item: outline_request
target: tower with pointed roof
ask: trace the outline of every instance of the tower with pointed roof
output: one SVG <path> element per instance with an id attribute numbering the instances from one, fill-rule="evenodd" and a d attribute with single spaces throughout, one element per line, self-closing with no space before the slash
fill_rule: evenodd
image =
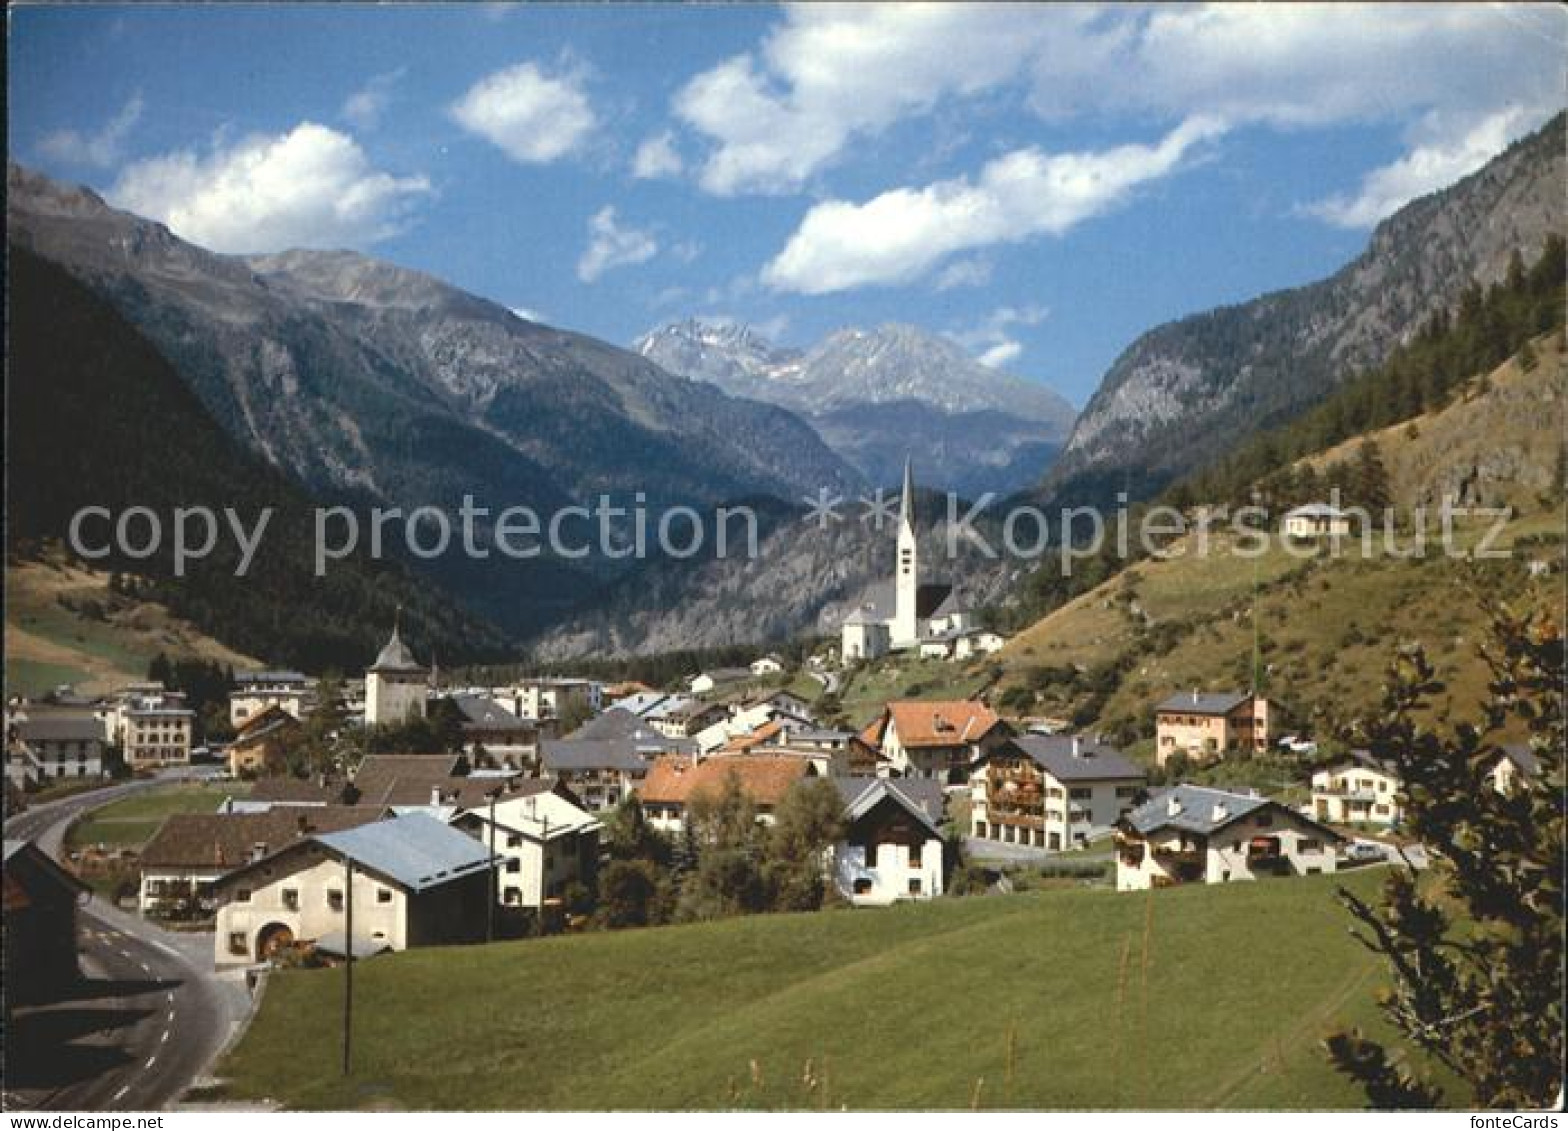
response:
<path id="1" fill-rule="evenodd" d="M 400 637 L 400 610 L 391 637 L 366 673 L 366 722 L 371 725 L 397 723 L 425 715 L 430 672 L 419 664 L 411 651 Z"/>
<path id="2" fill-rule="evenodd" d="M 903 479 L 897 540 L 894 611 L 890 628 L 892 642 L 896 644 L 915 641 L 920 637 L 918 604 L 920 591 L 918 548 L 915 529 L 914 491 L 911 460 L 906 457 Z"/>

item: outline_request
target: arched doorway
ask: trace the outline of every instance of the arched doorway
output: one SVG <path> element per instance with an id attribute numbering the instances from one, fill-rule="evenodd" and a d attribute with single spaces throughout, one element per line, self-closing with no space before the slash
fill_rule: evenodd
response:
<path id="1" fill-rule="evenodd" d="M 276 957 L 280 952 L 293 944 L 294 936 L 292 929 L 281 923 L 272 923 L 261 929 L 257 936 L 256 955 L 258 960 L 270 960 Z"/>

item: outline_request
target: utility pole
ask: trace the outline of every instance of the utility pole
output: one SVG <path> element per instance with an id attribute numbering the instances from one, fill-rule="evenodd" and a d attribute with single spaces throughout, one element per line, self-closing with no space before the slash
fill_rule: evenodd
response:
<path id="1" fill-rule="evenodd" d="M 490 858 L 489 863 L 489 897 L 487 905 L 487 943 L 495 941 L 495 912 L 498 899 L 498 882 L 495 849 L 496 819 L 496 800 L 498 790 L 492 790 L 489 795 L 488 849 Z"/>
<path id="2" fill-rule="evenodd" d="M 345 857 L 345 984 L 343 1023 L 343 1058 L 342 1069 L 344 1077 L 351 1074 L 351 1045 L 352 1019 L 354 946 L 353 923 L 353 860 Z"/>

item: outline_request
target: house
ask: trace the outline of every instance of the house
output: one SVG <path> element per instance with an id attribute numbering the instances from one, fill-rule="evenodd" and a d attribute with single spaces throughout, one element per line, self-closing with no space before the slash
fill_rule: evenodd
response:
<path id="1" fill-rule="evenodd" d="M 310 780 L 286 775 L 260 778 L 253 783 L 248 794 L 240 802 L 230 798 L 228 805 L 229 811 L 261 811 L 274 807 L 323 805 L 340 803 L 347 783 L 322 777 Z"/>
<path id="2" fill-rule="evenodd" d="M 1486 774 L 1489 784 L 1500 793 L 1509 794 L 1534 787 L 1541 780 L 1543 769 L 1540 757 L 1527 743 L 1504 744 L 1487 769 Z"/>
<path id="3" fill-rule="evenodd" d="M 943 894 L 945 870 L 944 842 L 940 825 L 945 798 L 940 782 L 920 779 L 833 778 L 844 800 L 845 833 L 833 850 L 830 873 L 835 886 L 846 899 L 857 906 L 881 906 L 901 901 L 931 899 Z"/>
<path id="4" fill-rule="evenodd" d="M 47 1000 L 79 979 L 76 909 L 89 894 L 91 889 L 31 841 L 5 839 L 3 846 L 3 867 L 0 872 L 0 951 L 3 961 L 7 1018 L 13 1005 Z"/>
<path id="5" fill-rule="evenodd" d="M 655 758 L 668 753 L 693 754 L 697 747 L 691 739 L 668 737 L 625 709 L 613 707 L 564 739 L 544 741 L 541 750 L 541 769 L 569 786 L 590 812 L 600 813 L 612 810 L 641 786 Z"/>
<path id="6" fill-rule="evenodd" d="M 365 675 L 365 722 L 370 725 L 390 725 L 426 716 L 430 674 L 419 665 L 411 651 L 401 639 L 400 624 L 395 623 L 391 637 Z"/>
<path id="7" fill-rule="evenodd" d="M 300 839 L 230 872 L 212 885 L 217 907 L 214 949 L 218 967 L 264 961 L 295 943 L 340 937 L 355 955 L 420 946 L 481 942 L 486 936 L 493 863 L 490 852 L 474 838 L 422 813 L 414 813 L 341 831 L 316 834 Z"/>
<path id="8" fill-rule="evenodd" d="M 1363 750 L 1354 750 L 1344 757 L 1315 771 L 1311 778 L 1311 796 L 1308 811 L 1316 820 L 1336 824 L 1372 824 L 1391 826 L 1398 824 L 1401 816 L 1400 796 L 1403 789 L 1403 782 L 1394 764 L 1378 758 Z"/>
<path id="9" fill-rule="evenodd" d="M 257 716 L 271 707 L 278 707 L 300 721 L 308 711 L 310 697 L 313 692 L 312 683 L 304 674 L 293 671 L 256 671 L 236 673 L 234 677 L 235 686 L 229 693 L 230 725 L 238 731 Z"/>
<path id="10" fill-rule="evenodd" d="M 96 777 L 103 774 L 104 724 L 90 713 L 81 711 L 29 711 L 28 716 L 15 719 L 8 727 L 6 749 L 6 775 L 18 788 L 25 789 L 68 778 Z"/>
<path id="11" fill-rule="evenodd" d="M 1221 883 L 1270 876 L 1333 873 L 1336 868 L 1336 848 L 1344 839 L 1338 833 L 1272 800 L 1259 796 L 1190 785 L 1181 785 L 1158 791 L 1117 823 L 1117 890 L 1141 890 L 1190 882 Z"/>
<path id="12" fill-rule="evenodd" d="M 389 810 L 378 806 L 319 806 L 279 807 L 259 812 L 179 813 L 167 817 L 140 852 L 139 910 L 145 916 L 176 919 L 202 919 L 217 909 L 212 886 L 227 873 L 270 854 L 306 836 L 354 827 L 387 817 Z"/>
<path id="13" fill-rule="evenodd" d="M 727 756 L 702 759 L 684 755 L 664 755 L 656 759 L 638 793 L 648 823 L 663 833 L 679 832 L 686 823 L 692 801 L 699 796 L 717 797 L 732 779 L 757 809 L 758 819 L 770 824 L 773 811 L 794 784 L 818 774 L 810 758 L 786 755 Z"/>
<path id="14" fill-rule="evenodd" d="M 126 764 L 134 770 L 189 763 L 192 744 L 195 715 L 193 711 L 183 706 L 183 697 L 165 694 L 157 696 L 139 696 L 123 706 L 119 713 L 123 722 L 118 736 Z"/>
<path id="15" fill-rule="evenodd" d="M 955 635 L 953 656 L 954 660 L 963 661 L 993 654 L 1005 646 L 1006 639 L 998 633 L 989 630 L 977 628 L 969 628 L 960 631 Z"/>
<path id="16" fill-rule="evenodd" d="M 939 779 L 953 785 L 968 781 L 969 767 L 983 752 L 1006 740 L 1008 731 L 1004 723 L 981 701 L 924 701 L 906 700 L 887 703 L 881 715 L 862 732 L 860 738 L 887 758 L 891 772 L 901 776 Z"/>
<path id="17" fill-rule="evenodd" d="M 1073 848 L 1110 834 L 1115 826 L 1142 798 L 1146 772 L 1111 746 L 1084 737 L 1027 735 L 1006 741 L 982 755 L 971 769 L 971 833 L 977 838 L 1056 851 Z"/>
<path id="18" fill-rule="evenodd" d="M 690 680 L 689 689 L 693 695 L 709 694 L 722 687 L 747 682 L 753 677 L 750 668 L 716 668 L 701 673 Z"/>
<path id="19" fill-rule="evenodd" d="M 287 751 L 303 729 L 298 717 L 281 705 L 271 704 L 249 718 L 226 749 L 228 771 L 236 778 L 248 778 L 282 773 L 287 769 L 286 759 Z"/>
<path id="20" fill-rule="evenodd" d="M 509 792 L 484 805 L 464 810 L 452 823 L 494 851 L 498 858 L 497 901 L 504 907 L 540 910 L 546 900 L 560 899 L 568 885 L 578 883 L 592 887 L 598 865 L 601 824 L 593 815 L 541 778 L 518 782 Z"/>
<path id="21" fill-rule="evenodd" d="M 508 777 L 482 776 L 471 772 L 466 757 L 451 755 L 371 755 L 362 759 L 343 798 L 350 803 L 386 806 L 398 812 L 421 810 L 445 820 L 464 808 L 479 804 L 491 794 L 506 788 Z"/>
<path id="22" fill-rule="evenodd" d="M 520 681 L 509 689 L 512 711 L 521 719 L 535 722 L 567 719 L 596 714 L 602 709 L 604 689 L 602 685 L 592 680 L 573 678 L 539 678 Z"/>
<path id="23" fill-rule="evenodd" d="M 1208 761 L 1231 751 L 1246 749 L 1259 753 L 1266 752 L 1269 746 L 1270 703 L 1267 699 L 1249 692 L 1207 694 L 1195 690 L 1176 694 L 1156 706 L 1156 761 L 1162 767 L 1177 751 L 1194 761 Z"/>
<path id="24" fill-rule="evenodd" d="M 672 695 L 664 698 L 646 708 L 640 715 L 643 722 L 666 737 L 675 738 L 687 737 L 691 732 L 691 728 L 696 720 L 723 717 L 727 711 L 722 705 L 708 704 L 689 696 Z"/>
<path id="25" fill-rule="evenodd" d="M 753 676 L 764 676 L 782 673 L 786 669 L 783 661 L 775 654 L 770 654 L 753 661 L 750 665 L 750 671 Z"/>
<path id="26" fill-rule="evenodd" d="M 494 699 L 480 695 L 461 693 L 449 697 L 461 716 L 461 728 L 466 752 L 475 756 L 481 751 L 498 765 L 519 769 L 536 762 L 539 742 L 539 723 L 519 716 Z"/>
<path id="27" fill-rule="evenodd" d="M 1348 513 L 1333 505 L 1321 503 L 1312 503 L 1294 508 L 1285 514 L 1282 521 L 1282 532 L 1286 537 L 1305 539 L 1324 537 L 1341 537 L 1347 535 L 1350 529 Z"/>

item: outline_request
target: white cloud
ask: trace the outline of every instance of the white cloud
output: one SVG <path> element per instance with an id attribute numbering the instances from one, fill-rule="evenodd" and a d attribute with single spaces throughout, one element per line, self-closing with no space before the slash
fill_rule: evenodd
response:
<path id="1" fill-rule="evenodd" d="M 683 160 L 674 145 L 673 135 L 669 130 L 644 140 L 637 149 L 633 162 L 633 176 L 643 179 L 677 178 L 683 170 Z"/>
<path id="2" fill-rule="evenodd" d="M 1282 3 L 1148 6 L 917 4 L 791 6 L 752 52 L 734 56 L 691 79 L 674 99 L 674 115 L 713 144 L 701 170 L 700 185 L 716 194 L 792 192 L 844 153 L 853 141 L 955 99 L 1027 84 L 1032 107 L 1044 118 L 1149 116 L 1172 123 L 1198 116 L 1296 129 L 1354 122 L 1409 122 L 1433 114 L 1476 116 L 1520 105 L 1541 121 L 1560 104 L 1568 14 L 1553 5 L 1413 4 L 1335 5 Z"/>
<path id="3" fill-rule="evenodd" d="M 119 161 L 124 140 L 140 119 L 144 106 L 142 96 L 137 93 L 102 128 L 92 134 L 69 129 L 54 131 L 41 139 L 38 148 L 48 158 L 72 165 L 107 168 Z"/>
<path id="4" fill-rule="evenodd" d="M 990 368 L 999 369 L 1018 358 L 1022 354 L 1023 346 L 1015 340 L 1006 340 L 984 351 L 977 359 L 980 364 Z"/>
<path id="5" fill-rule="evenodd" d="M 909 283 L 937 267 L 951 254 L 1020 241 L 1044 234 L 1058 234 L 1123 202 L 1137 186 L 1175 172 L 1191 148 L 1222 131 L 1216 122 L 1196 117 L 1181 124 L 1155 145 L 1130 144 L 1096 152 L 1048 154 L 1032 147 L 1011 152 L 988 163 L 975 180 L 956 178 L 917 189 L 899 188 L 860 204 L 832 199 L 812 207 L 784 248 L 763 270 L 762 280 L 775 290 L 817 295 L 869 285 Z"/>
<path id="6" fill-rule="evenodd" d="M 699 177 L 703 188 L 717 194 L 791 191 L 833 159 L 858 135 L 874 134 L 904 116 L 927 111 L 945 96 L 974 94 L 1021 75 L 1032 48 L 1051 23 L 1030 6 L 933 4 L 806 5 L 787 8 L 784 23 L 768 33 L 758 55 L 738 55 L 691 79 L 675 98 L 676 116 L 715 143 Z"/>
<path id="7" fill-rule="evenodd" d="M 1049 308 L 1032 304 L 1021 307 L 1004 305 L 990 312 L 978 325 L 966 330 L 948 332 L 946 336 L 970 352 L 979 351 L 975 359 L 990 368 L 1001 368 L 1021 356 L 1024 346 L 1009 333 L 1013 327 L 1030 327 L 1038 325 L 1049 316 Z"/>
<path id="8" fill-rule="evenodd" d="M 406 75 L 406 68 L 400 68 L 374 76 L 346 99 L 340 110 L 340 116 L 359 129 L 367 131 L 376 127 L 391 100 L 394 88 Z"/>
<path id="9" fill-rule="evenodd" d="M 1403 158 L 1368 173 L 1355 196 L 1337 194 L 1308 207 L 1304 211 L 1345 229 L 1370 227 L 1413 199 L 1445 187 L 1481 167 L 1534 124 L 1516 106 L 1484 118 L 1466 133 L 1414 146 Z"/>
<path id="10" fill-rule="evenodd" d="M 622 226 L 617 220 L 614 206 L 605 206 L 589 220 L 589 243 L 577 265 L 578 278 L 586 283 L 594 283 L 605 271 L 618 267 L 638 264 L 650 259 L 658 252 L 658 243 L 650 232 Z"/>
<path id="11" fill-rule="evenodd" d="M 452 116 L 463 128 L 492 142 L 516 162 L 528 164 L 553 162 L 574 150 L 593 131 L 596 121 L 580 74 L 549 75 L 532 62 L 525 62 L 482 78 L 451 109 Z"/>
<path id="12" fill-rule="evenodd" d="M 935 290 L 944 291 L 961 288 L 983 286 L 991 281 L 993 266 L 990 260 L 976 257 L 955 260 L 944 267 L 934 281 Z"/>
<path id="13" fill-rule="evenodd" d="M 400 231 L 413 207 L 432 192 L 428 180 L 421 176 L 398 177 L 376 170 L 356 142 L 346 134 L 307 121 L 281 136 L 254 135 L 228 147 L 218 143 L 205 156 L 189 149 L 139 161 L 125 169 L 108 195 L 116 205 L 165 222 L 178 235 L 214 250 L 229 252 L 273 251 L 291 247 L 332 247 L 372 243 Z"/>

